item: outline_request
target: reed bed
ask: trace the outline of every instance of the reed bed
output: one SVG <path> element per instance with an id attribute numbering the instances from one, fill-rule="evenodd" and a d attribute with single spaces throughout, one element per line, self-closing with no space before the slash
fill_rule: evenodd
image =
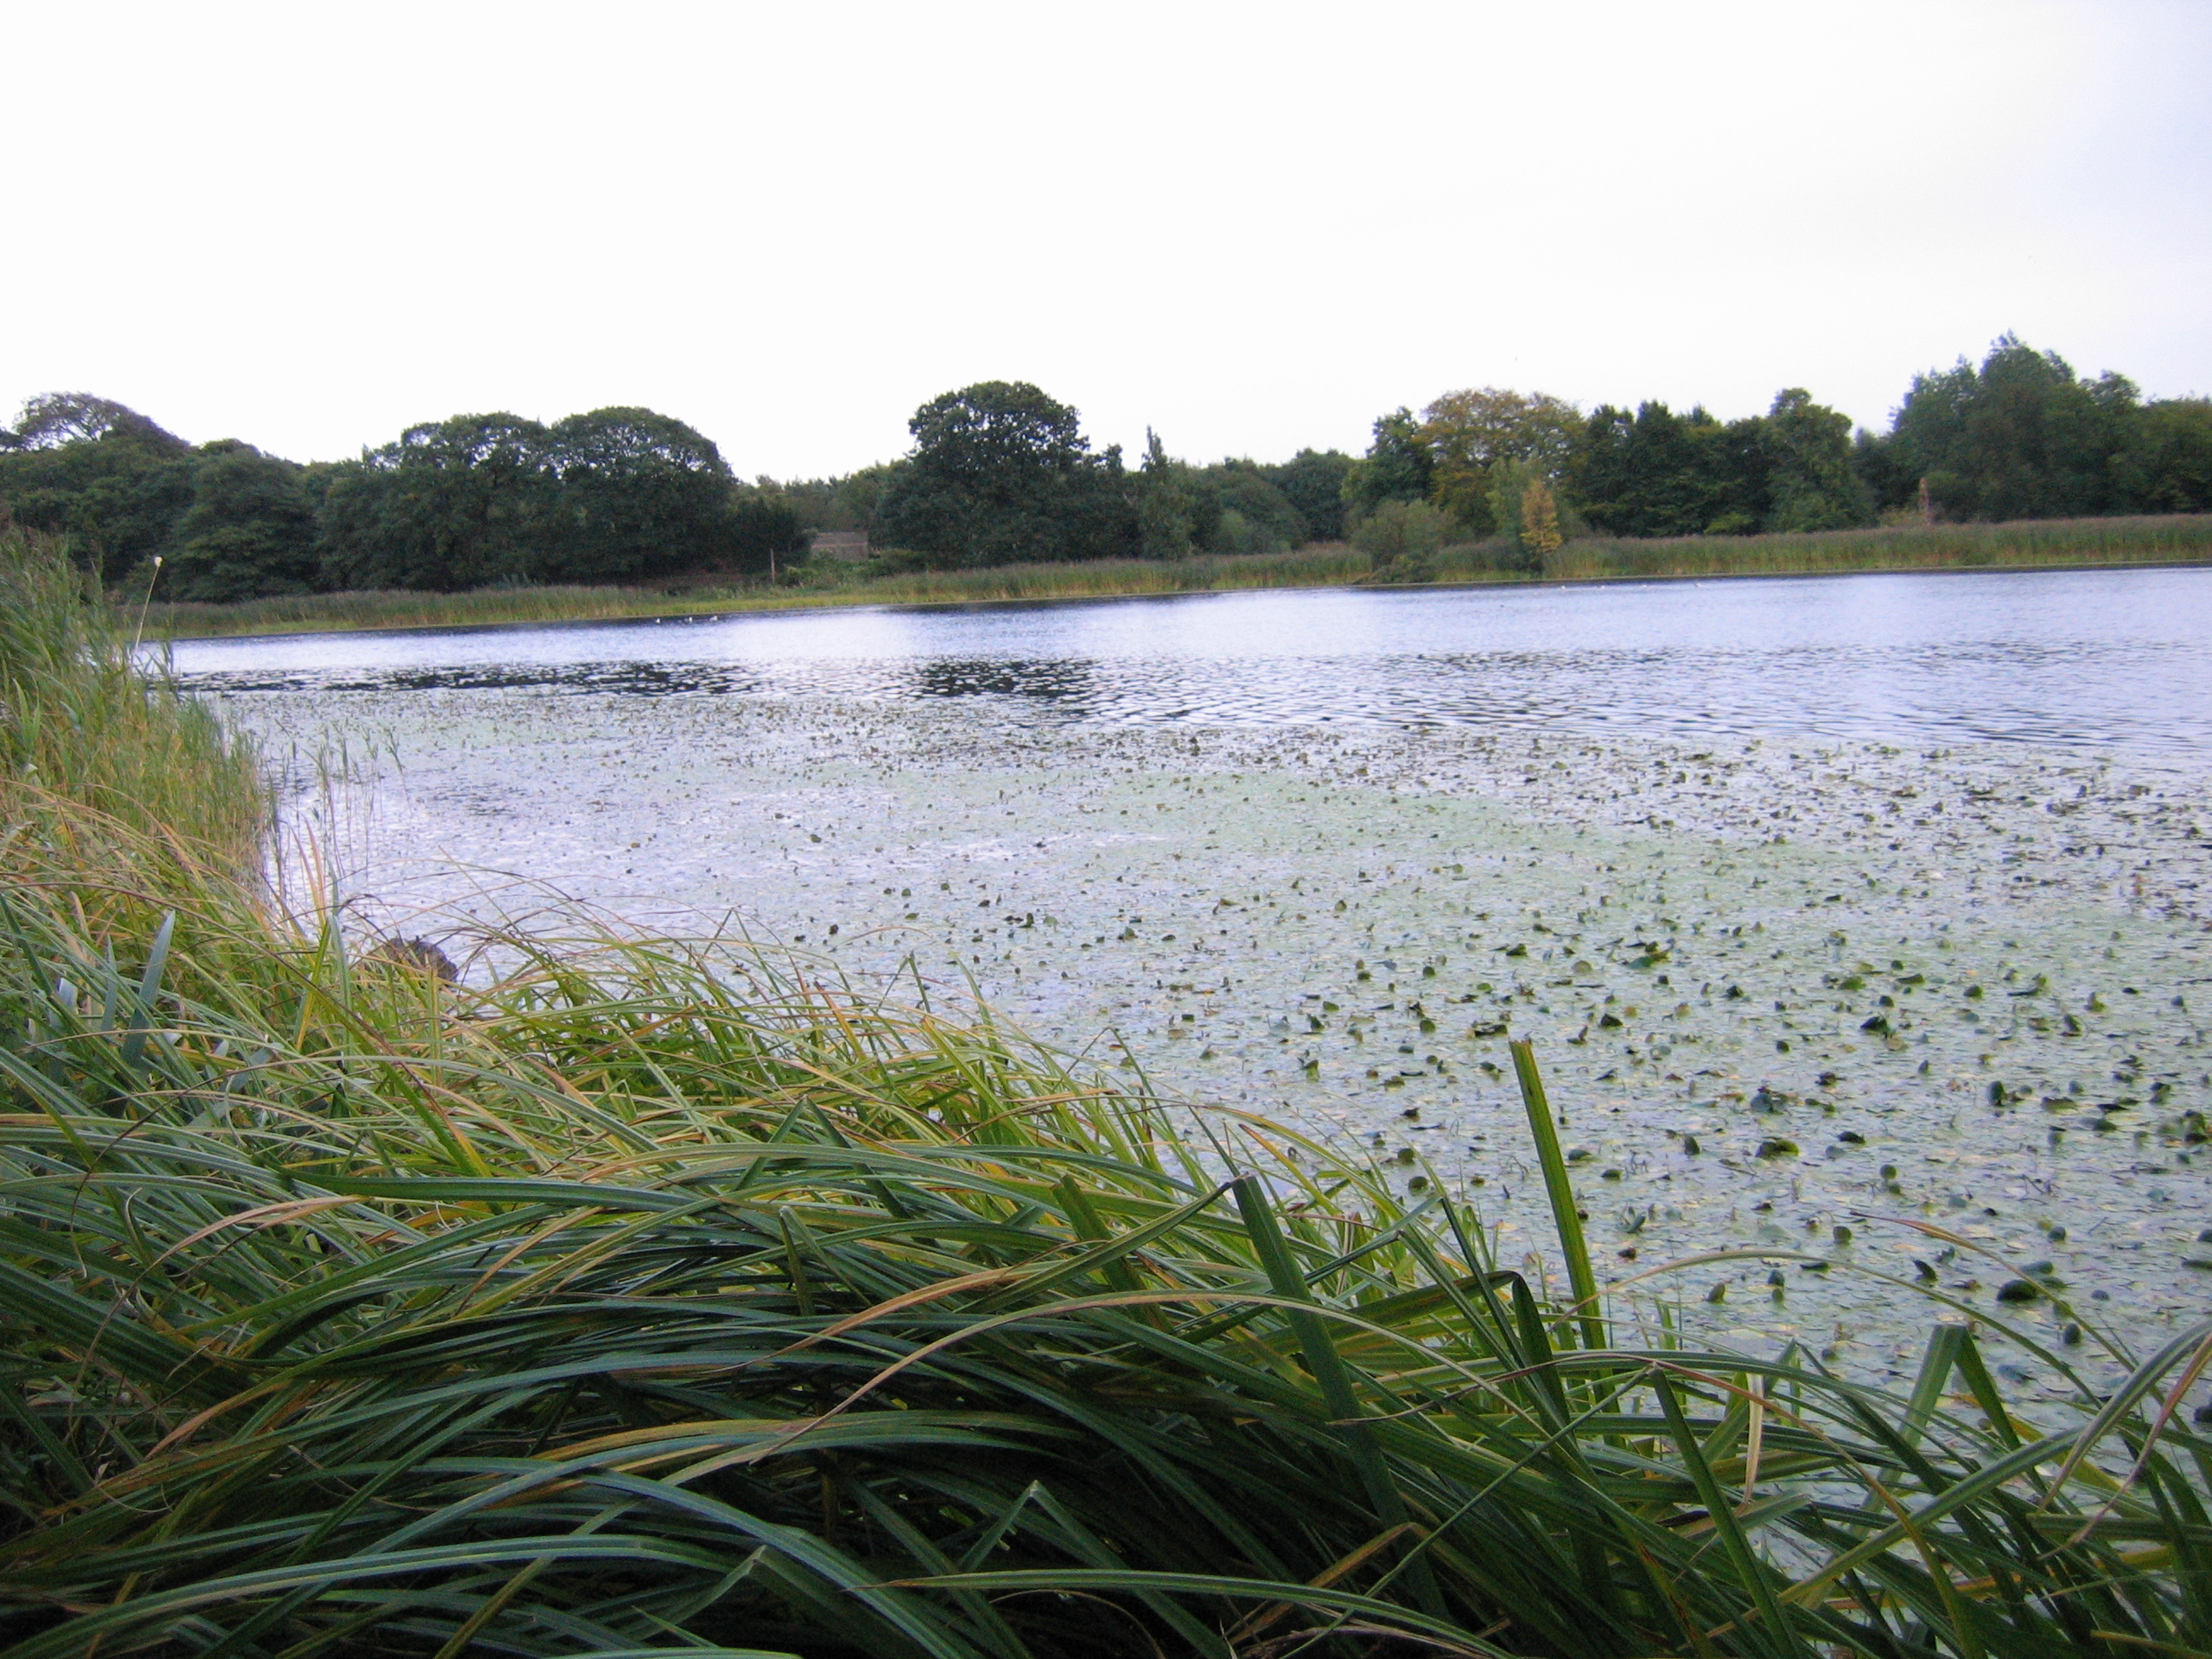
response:
<path id="1" fill-rule="evenodd" d="M 983 569 L 872 576 L 859 567 L 830 571 L 810 566 L 799 586 L 707 582 L 678 588 L 560 586 L 497 589 L 457 594 L 380 592 L 295 596 L 227 605 L 153 604 L 145 611 L 149 636 L 179 638 L 374 629 L 585 621 L 872 604 L 974 604 L 1346 586 L 1401 580 L 1404 567 L 1378 572 L 1370 557 L 1340 544 L 1322 544 L 1284 553 L 1017 565 Z M 1430 580 L 1452 584 L 1992 568 L 2060 568 L 2212 561 L 2212 514 L 1905 527 L 1796 535 L 1704 537 L 1656 540 L 1577 538 L 1545 558 L 1540 572 L 1502 540 L 1449 545 L 1424 561 Z"/>
<path id="2" fill-rule="evenodd" d="M 1480 1222 L 1434 1183 L 1415 1198 L 1344 1153 L 1251 1115 L 1169 1105 L 1061 1061 L 981 1016 L 844 984 L 807 959 L 599 931 L 475 940 L 457 980 L 428 953 L 350 942 L 333 917 L 277 917 L 252 882 L 202 865 L 197 885 L 95 910 L 56 860 L 0 888 L 0 1634 L 11 1655 L 888 1655 L 1001 1659 L 1092 1655 L 1929 1655 L 2185 1654 L 2212 1650 L 2212 1450 L 2185 1406 L 2212 1356 L 2212 1324 L 2141 1356 L 2083 1319 L 2087 1350 L 2126 1359 L 2123 1385 L 2078 1383 L 2058 1427 L 2004 1399 L 1967 1324 L 1938 1324 L 1915 1387 L 1894 1394 L 1835 1375 L 1800 1351 L 1770 1358 L 1687 1347 L 1601 1297 L 1534 1055 L 1514 1055 L 1559 1236 L 1544 1267 L 1493 1261 Z"/>
<path id="3" fill-rule="evenodd" d="M 771 589 L 747 590 L 734 582 L 673 592 L 663 588 L 568 585 L 492 588 L 451 593 L 401 590 L 375 590 L 273 597 L 229 604 L 153 602 L 144 607 L 147 637 L 165 639 L 388 629 L 485 626 L 608 620 L 723 610 L 769 596 Z"/>
<path id="4" fill-rule="evenodd" d="M 100 876 L 118 892 L 142 890 L 175 898 L 196 890 L 204 873 L 234 881 L 258 870 L 270 818 L 270 797 L 252 747 L 179 692 L 162 673 L 136 662 L 121 628 L 94 603 L 56 545 L 20 528 L 0 529 L 0 866 L 58 869 L 79 884 Z"/>
<path id="5" fill-rule="evenodd" d="M 2212 515 L 2179 515 L 1899 526 L 1867 530 L 1741 537 L 1705 537 L 1643 540 L 1591 538 L 1572 541 L 1546 557 L 1543 574 L 1551 580 L 1709 575 L 1808 574 L 1857 571 L 2067 568 L 2212 561 Z"/>
<path id="6" fill-rule="evenodd" d="M 282 597 L 228 605 L 153 604 L 146 608 L 149 635 L 166 639 L 302 632 L 604 620 L 871 604 L 949 604 L 1135 596 L 1249 588 L 1339 586 L 1367 575 L 1371 561 L 1338 544 L 1282 554 L 1209 556 L 1176 561 L 1115 560 L 872 576 L 858 567 L 845 570 L 810 569 L 806 580 L 796 586 L 710 582 L 670 588 L 556 586 L 489 589 L 460 594 L 374 592 Z"/>

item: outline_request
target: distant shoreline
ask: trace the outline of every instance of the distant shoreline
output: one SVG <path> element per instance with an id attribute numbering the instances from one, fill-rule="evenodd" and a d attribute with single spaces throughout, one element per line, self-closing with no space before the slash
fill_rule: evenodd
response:
<path id="1" fill-rule="evenodd" d="M 1498 543 L 1446 548 L 1424 560 L 1431 580 L 1377 580 L 1371 559 L 1339 544 L 1278 554 L 1215 556 L 1169 562 L 1030 565 L 844 580 L 834 571 L 821 586 L 696 589 L 696 597 L 653 588 L 568 587 L 496 589 L 452 594 L 397 592 L 313 595 L 222 605 L 149 605 L 144 637 L 155 641 L 337 633 L 389 633 L 702 619 L 752 614 L 862 609 L 898 610 L 1087 602 L 1231 592 L 1322 591 L 1356 587 L 1388 592 L 1868 574 L 1992 574 L 2212 566 L 2212 515 L 2052 521 L 1645 542 L 1576 540 L 1548 557 L 1541 572 L 1500 568 L 1509 550 Z"/>

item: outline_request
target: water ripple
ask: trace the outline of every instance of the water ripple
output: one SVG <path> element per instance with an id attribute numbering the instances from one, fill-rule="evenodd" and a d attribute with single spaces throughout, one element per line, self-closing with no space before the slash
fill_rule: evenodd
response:
<path id="1" fill-rule="evenodd" d="M 1069 605 L 850 611 L 695 619 L 681 628 L 646 623 L 193 642 L 176 648 L 176 669 L 189 684 L 226 691 L 477 689 L 638 696 L 974 701 L 1012 722 L 1535 727 L 1669 735 L 1798 735 L 1893 741 L 1996 741 L 2212 756 L 2212 571 L 2170 570 L 1711 583 L 1401 594 L 1334 592 L 1228 595 Z"/>

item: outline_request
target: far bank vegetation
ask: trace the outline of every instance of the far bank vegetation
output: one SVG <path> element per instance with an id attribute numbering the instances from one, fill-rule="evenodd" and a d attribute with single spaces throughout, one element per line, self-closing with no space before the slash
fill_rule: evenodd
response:
<path id="1" fill-rule="evenodd" d="M 1027 383 L 989 381 L 944 393 L 914 412 L 906 455 L 837 478 L 743 478 L 705 434 L 657 410 L 610 407 L 546 423 L 511 414 L 464 415 L 419 425 L 349 461 L 298 465 L 234 439 L 191 445 L 132 409 L 85 393 L 37 398 L 0 437 L 0 513 L 64 539 L 86 576 L 113 595 L 146 604 L 155 632 L 550 619 L 793 602 L 1078 596 L 1233 587 L 2166 560 L 2203 556 L 2201 515 L 2212 512 L 2212 399 L 2145 399 L 2123 375 L 2080 376 L 2063 359 L 2006 336 L 1982 360 L 1915 376 L 1885 434 L 1861 430 L 1802 388 L 1784 388 L 1764 413 L 1730 420 L 1654 401 L 1584 410 L 1550 394 L 1476 387 L 1381 416 L 1364 456 L 1308 447 L 1281 462 L 1177 459 L 1155 432 L 1133 461 L 1085 434 L 1078 410 Z M 869 545 L 865 561 L 809 555 L 817 535 Z"/>

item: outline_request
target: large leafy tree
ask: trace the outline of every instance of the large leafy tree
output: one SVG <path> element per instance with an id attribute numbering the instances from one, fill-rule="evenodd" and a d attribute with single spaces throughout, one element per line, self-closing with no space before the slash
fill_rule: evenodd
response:
<path id="1" fill-rule="evenodd" d="M 1402 407 L 1375 420 L 1368 453 L 1348 468 L 1341 489 L 1349 525 L 1389 501 L 1415 501 L 1427 499 L 1436 464 L 1419 422 L 1409 408 Z"/>
<path id="2" fill-rule="evenodd" d="M 176 526 L 163 583 L 164 594 L 179 599 L 227 602 L 269 595 L 310 592 L 317 586 L 314 506 L 307 470 L 233 439 L 203 446 L 192 468 L 192 501 Z"/>
<path id="3" fill-rule="evenodd" d="M 1140 546 L 1144 557 L 1159 559 L 1184 557 L 1193 551 L 1198 504 L 1189 482 L 1190 468 L 1170 459 L 1158 434 L 1147 428 L 1146 450 L 1137 480 L 1137 514 Z"/>
<path id="4" fill-rule="evenodd" d="M 1978 368 L 1962 359 L 1950 369 L 1917 375 L 1893 422 L 1893 439 L 1905 471 L 1926 481 L 1936 504 L 1949 517 L 1988 520 L 2089 515 L 2130 509 L 2143 482 L 2131 462 L 2141 408 L 2136 386 L 2117 374 L 2081 380 L 2056 352 L 2038 352 L 2008 334 L 1996 341 Z"/>
<path id="5" fill-rule="evenodd" d="M 1146 455 L 1136 478 L 1138 521 L 1145 557 L 1178 557 L 1191 552 L 1242 554 L 1285 551 L 1311 539 L 1304 518 L 1268 477 L 1268 470 L 1249 459 L 1231 458 L 1201 468 L 1168 456 L 1157 435 L 1148 430 Z"/>
<path id="6" fill-rule="evenodd" d="M 507 413 L 464 416 L 410 428 L 396 441 L 338 470 L 324 496 L 319 518 L 324 579 L 332 587 L 459 590 L 535 576 L 555 507 L 555 482 L 545 459 L 546 429 L 538 422 Z"/>
<path id="7" fill-rule="evenodd" d="M 1564 471 L 1582 425 L 1580 411 L 1565 400 L 1540 392 L 1526 394 L 1494 386 L 1447 392 L 1424 410 L 1417 434 L 1431 459 L 1428 499 L 1469 530 L 1480 534 L 1495 528 L 1487 500 L 1496 483 L 1495 469 L 1506 461 L 1532 467 L 1548 479 Z"/>
<path id="8" fill-rule="evenodd" d="M 1644 403 L 1634 412 L 1602 405 L 1583 422 L 1567 473 L 1584 518 L 1595 527 L 1619 536 L 1656 537 L 1836 529 L 1872 522 L 1872 502 L 1855 467 L 1848 418 L 1816 404 L 1802 388 L 1778 392 L 1768 414 L 1723 423 L 1699 406 L 1679 416 L 1660 402 Z"/>
<path id="9" fill-rule="evenodd" d="M 461 590 L 506 580 L 649 580 L 681 571 L 763 568 L 772 551 L 788 554 L 803 544 L 798 513 L 780 490 L 738 484 L 711 442 L 682 422 L 647 410 L 623 408 L 573 416 L 550 428 L 512 414 L 465 415 L 409 428 L 399 439 L 338 470 L 322 501 L 320 540 L 324 580 L 332 586 Z"/>
<path id="10" fill-rule="evenodd" d="M 0 435 L 0 449 L 48 450 L 114 437 L 134 439 L 161 448 L 182 449 L 190 446 L 144 416 L 119 403 L 84 392 L 55 392 L 39 395 L 27 401 L 16 427 Z"/>
<path id="11" fill-rule="evenodd" d="M 945 566 L 971 566 L 1133 554 L 1140 545 L 1136 512 L 1116 446 L 1095 455 L 1080 429 L 1079 412 L 1026 382 L 987 381 L 940 395 L 918 408 L 908 424 L 915 445 L 879 499 L 872 532 L 878 545 L 908 550 Z"/>
<path id="12" fill-rule="evenodd" d="M 542 443 L 543 463 L 559 489 L 544 537 L 538 574 L 546 579 L 587 582 L 647 580 L 685 570 L 723 567 L 740 560 L 744 551 L 733 509 L 735 482 L 715 446 L 685 423 L 643 408 L 617 407 L 569 416 L 547 429 Z"/>
<path id="13" fill-rule="evenodd" d="M 2153 401 L 2143 407 L 2138 422 L 2129 460 L 2143 509 L 2163 513 L 2200 513 L 2212 511 L 2212 401 L 2200 398 Z"/>
<path id="14" fill-rule="evenodd" d="M 1790 388 L 1778 392 L 1759 434 L 1766 507 L 1763 528 L 1774 531 L 1820 531 L 1849 528 L 1873 523 L 1874 514 L 1867 489 L 1854 470 L 1849 418 L 1814 403 L 1805 388 Z"/>
<path id="15" fill-rule="evenodd" d="M 0 430 L 0 499 L 18 522 L 66 537 L 77 560 L 102 581 L 115 582 L 168 546 L 179 520 L 192 503 L 193 451 L 186 442 L 124 404 L 84 393 L 52 393 L 30 400 L 15 428 Z"/>
<path id="16" fill-rule="evenodd" d="M 1315 538 L 1304 515 L 1269 475 L 1272 471 L 1244 459 L 1230 459 L 1197 471 L 1194 482 L 1201 501 L 1200 543 L 1208 552 L 1252 553 L 1287 550 Z M 1341 522 L 1341 498 L 1334 502 L 1338 522 Z"/>
<path id="17" fill-rule="evenodd" d="M 1310 447 L 1300 450 L 1290 461 L 1260 469 L 1299 518 L 1303 531 L 1300 540 L 1341 541 L 1346 532 L 1345 482 L 1356 464 L 1352 458 L 1338 450 L 1317 451 Z"/>
<path id="18" fill-rule="evenodd" d="M 1678 416 L 1661 402 L 1645 402 L 1634 413 L 1602 404 L 1588 417 L 1571 470 L 1573 489 L 1585 517 L 1595 527 L 1619 536 L 1664 537 L 1702 533 L 1711 527 L 1738 528 L 1732 516 L 1749 509 L 1729 497 L 1735 493 L 1728 429 L 1700 407 Z"/>

